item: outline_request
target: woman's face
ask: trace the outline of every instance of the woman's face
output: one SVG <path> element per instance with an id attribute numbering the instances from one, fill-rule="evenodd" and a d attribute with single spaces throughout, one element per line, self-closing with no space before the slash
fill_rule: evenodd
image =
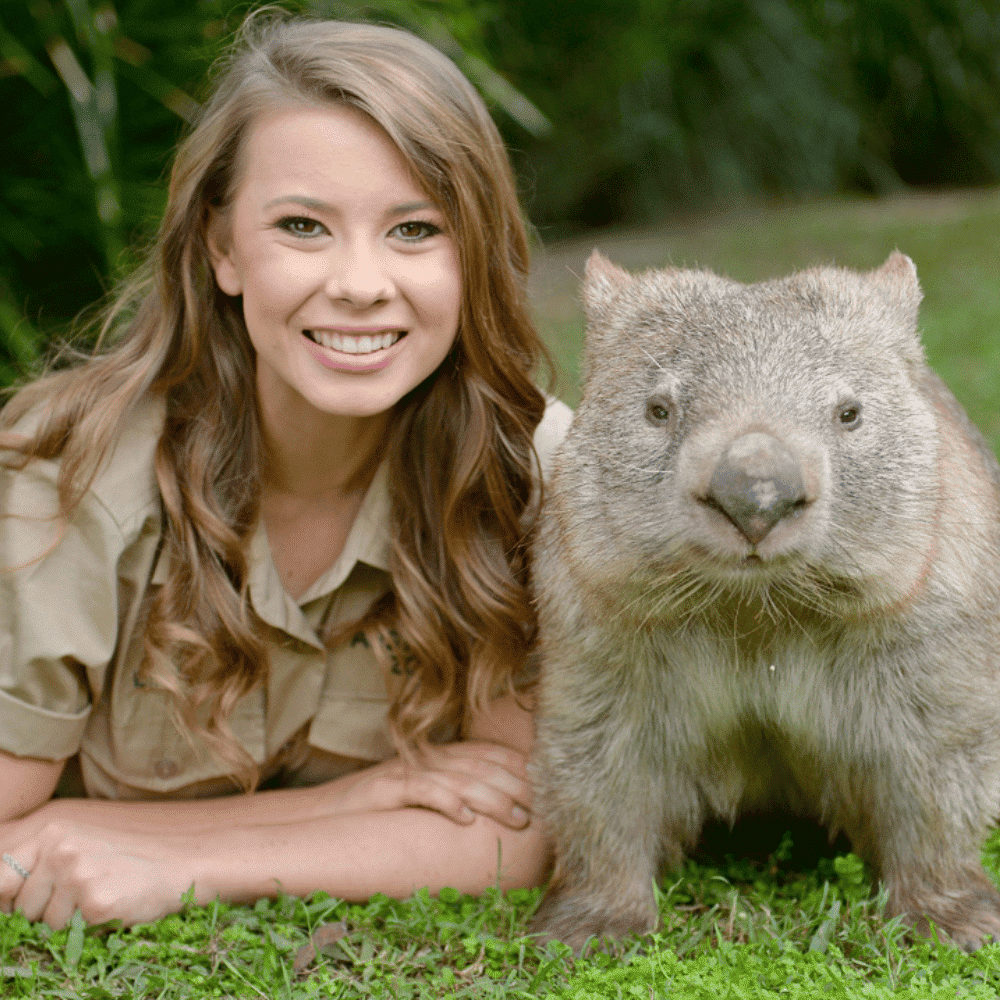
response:
<path id="1" fill-rule="evenodd" d="M 215 221 L 210 242 L 217 285 L 229 296 L 242 296 L 246 326 L 257 355 L 257 378 L 263 413 L 304 403 L 323 414 L 362 417 L 386 412 L 439 366 L 453 344 L 458 328 L 462 289 L 458 252 L 443 212 L 431 202 L 386 134 L 360 111 L 340 105 L 322 108 L 290 106 L 262 116 L 249 131 L 242 150 L 236 191 L 226 215 Z"/>

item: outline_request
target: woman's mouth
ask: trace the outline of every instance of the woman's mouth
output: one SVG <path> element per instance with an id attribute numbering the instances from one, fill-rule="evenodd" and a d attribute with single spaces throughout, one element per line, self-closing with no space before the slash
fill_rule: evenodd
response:
<path id="1" fill-rule="evenodd" d="M 392 330 L 356 335 L 338 331 L 305 329 L 304 333 L 310 340 L 330 350 L 353 355 L 368 355 L 384 350 L 392 346 L 406 334 L 404 330 Z"/>

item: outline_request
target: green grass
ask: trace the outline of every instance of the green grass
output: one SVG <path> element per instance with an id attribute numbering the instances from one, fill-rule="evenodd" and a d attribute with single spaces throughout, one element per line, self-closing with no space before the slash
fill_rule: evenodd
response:
<path id="1" fill-rule="evenodd" d="M 352 905 L 318 894 L 307 902 L 289 897 L 248 907 L 190 907 L 155 924 L 120 931 L 104 926 L 85 928 L 81 921 L 55 934 L 18 916 L 0 918 L 0 995 L 5 997 L 142 998 L 262 997 L 271 1000 L 313 997 L 352 998 L 498 997 L 525 1000 L 538 996 L 579 1000 L 668 997 L 680 1000 L 749 1000 L 756 997 L 913 998 L 996 997 L 1000 992 L 1000 946 L 990 944 L 971 956 L 937 940 L 912 939 L 899 921 L 884 919 L 881 899 L 872 897 L 861 863 L 853 855 L 821 860 L 813 871 L 786 870 L 787 842 L 761 866 L 729 858 L 719 869 L 688 863 L 683 872 L 665 881 L 659 895 L 663 926 L 657 933 L 575 957 L 558 942 L 539 948 L 524 930 L 540 894 L 536 891 L 490 892 L 478 899 L 445 889 L 437 899 L 422 891 L 404 903 L 377 896 L 364 905 Z M 320 927 L 341 921 L 345 937 L 318 949 L 313 962 L 294 961 Z M 995 875 L 1000 836 L 995 836 L 987 852 Z"/>
<path id="2" fill-rule="evenodd" d="M 857 859 L 849 855 L 794 869 L 787 843 L 759 865 L 739 857 L 687 867 L 663 883 L 660 898 L 662 925 L 659 933 L 575 959 L 558 943 L 541 948 L 524 935 L 539 892 L 488 893 L 477 899 L 446 891 L 439 900 L 420 892 L 404 903 L 377 896 L 364 905 L 350 905 L 319 894 L 307 901 L 286 898 L 249 907 L 219 905 L 188 909 L 156 924 L 124 930 L 76 925 L 55 934 L 18 916 L 0 916 L 0 997 L 133 998 L 298 998 L 551 997 L 569 1000 L 748 1000 L 759 997 L 822 998 L 996 998 L 1000 993 L 1000 945 L 989 945 L 970 956 L 945 943 L 912 938 L 898 921 L 886 920 Z M 1000 192 L 876 201 L 846 201 L 750 210 L 671 223 L 641 232 L 599 233 L 551 248 L 539 257 L 532 296 L 540 323 L 567 376 L 562 395 L 575 402 L 575 361 L 582 339 L 582 320 L 576 300 L 576 275 L 594 244 L 623 266 L 634 268 L 668 263 L 707 266 L 745 280 L 756 280 L 822 261 L 873 268 L 897 247 L 915 258 L 926 294 L 922 325 L 931 360 L 996 446 L 999 442 L 1000 270 L 995 244 L 1000 228 Z M 295 972 L 294 960 L 318 928 L 342 920 L 347 936 L 320 949 L 314 962 Z M 994 878 L 1000 869 L 1000 834 L 992 836 L 984 855 Z"/>
<path id="3" fill-rule="evenodd" d="M 811 204 L 761 208 L 675 221 L 640 231 L 597 232 L 539 253 L 532 287 L 536 316 L 563 374 L 560 394 L 572 405 L 578 398 L 576 361 L 583 341 L 583 316 L 575 300 L 577 279 L 587 255 L 595 245 L 615 262 L 631 269 L 669 265 L 706 267 L 744 281 L 756 281 L 826 262 L 866 270 L 880 265 L 895 248 L 907 253 L 916 263 L 924 293 L 921 328 L 929 359 L 997 450 L 1000 445 L 1000 190 L 909 196 L 880 201 L 838 199 Z"/>

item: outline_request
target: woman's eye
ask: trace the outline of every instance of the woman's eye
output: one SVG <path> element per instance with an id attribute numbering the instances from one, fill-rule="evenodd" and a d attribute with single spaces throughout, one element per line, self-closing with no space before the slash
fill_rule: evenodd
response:
<path id="1" fill-rule="evenodd" d="M 432 223 L 421 221 L 408 221 L 399 224 L 390 231 L 390 235 L 396 236 L 406 242 L 417 242 L 443 232 L 440 228 Z"/>
<path id="2" fill-rule="evenodd" d="M 278 221 L 278 227 L 294 235 L 304 237 L 312 237 L 320 235 L 326 232 L 326 227 L 316 220 L 308 217 L 286 217 Z"/>

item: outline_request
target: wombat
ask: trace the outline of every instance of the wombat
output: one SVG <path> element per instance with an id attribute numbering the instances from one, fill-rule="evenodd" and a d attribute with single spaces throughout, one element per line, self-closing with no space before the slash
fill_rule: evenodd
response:
<path id="1" fill-rule="evenodd" d="M 555 872 L 532 929 L 578 948 L 590 937 L 648 931 L 658 918 L 651 882 L 662 867 L 677 867 L 709 816 L 726 819 L 771 805 L 807 814 L 846 836 L 887 890 L 889 912 L 903 914 L 924 934 L 932 922 L 966 948 L 1000 936 L 1000 896 L 980 866 L 980 847 L 1000 808 L 1000 470 L 987 444 L 925 360 L 916 327 L 921 294 L 913 262 L 898 252 L 871 274 L 829 267 L 749 286 L 705 271 L 666 269 L 630 275 L 594 252 L 587 265 L 583 294 L 588 323 L 582 401 L 555 463 L 539 527 L 534 573 L 540 614 L 536 806 L 555 843 Z"/>

